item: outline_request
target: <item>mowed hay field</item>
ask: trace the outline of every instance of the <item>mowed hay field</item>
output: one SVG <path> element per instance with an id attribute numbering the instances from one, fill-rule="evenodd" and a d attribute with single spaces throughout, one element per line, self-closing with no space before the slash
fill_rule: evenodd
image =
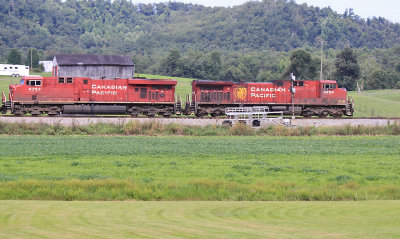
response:
<path id="1" fill-rule="evenodd" d="M 400 201 L 326 202 L 246 202 L 184 201 L 176 202 L 154 201 L 150 202 L 136 201 L 114 202 L 88 202 L 32 201 L 0 201 L 0 238 L 153 238 L 325 238 L 343 239 L 352 238 L 399 238 L 400 234 Z"/>

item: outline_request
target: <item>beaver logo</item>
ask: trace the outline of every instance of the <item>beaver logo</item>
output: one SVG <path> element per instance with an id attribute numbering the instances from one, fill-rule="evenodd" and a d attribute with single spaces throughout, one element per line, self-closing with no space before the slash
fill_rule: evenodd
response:
<path id="1" fill-rule="evenodd" d="M 243 87 L 239 87 L 241 88 L 236 88 L 235 91 L 236 99 L 240 100 L 244 100 L 246 98 L 247 94 L 247 89 Z"/>

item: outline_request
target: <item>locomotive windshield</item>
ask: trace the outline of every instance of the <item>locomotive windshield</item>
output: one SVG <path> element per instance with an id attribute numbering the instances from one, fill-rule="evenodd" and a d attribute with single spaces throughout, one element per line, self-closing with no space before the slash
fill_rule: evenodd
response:
<path id="1" fill-rule="evenodd" d="M 23 85 L 25 81 L 26 80 L 21 79 L 20 81 L 20 85 L 21 83 Z"/>

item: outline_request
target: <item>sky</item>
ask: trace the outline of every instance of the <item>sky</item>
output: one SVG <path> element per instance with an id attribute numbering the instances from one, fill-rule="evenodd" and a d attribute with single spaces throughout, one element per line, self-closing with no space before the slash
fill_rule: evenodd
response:
<path id="1" fill-rule="evenodd" d="M 353 8 L 354 13 L 364 18 L 370 18 L 374 16 L 380 16 L 390 20 L 390 21 L 400 23 L 400 0 L 294 0 L 299 4 L 305 3 L 309 6 L 314 5 L 312 6 L 325 7 L 330 6 L 333 10 L 341 14 L 345 13 L 345 9 Z M 241 5 L 249 0 L 175 0 L 173 1 L 198 4 L 206 6 L 222 6 L 226 7 L 230 6 Z M 137 3 L 148 3 L 167 2 L 170 0 L 132 0 L 132 2 Z"/>

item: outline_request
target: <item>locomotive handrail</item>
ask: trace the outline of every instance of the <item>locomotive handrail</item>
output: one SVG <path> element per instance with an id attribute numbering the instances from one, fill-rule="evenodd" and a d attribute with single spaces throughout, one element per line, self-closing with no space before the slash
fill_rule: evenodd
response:
<path id="1" fill-rule="evenodd" d="M 5 106 L 6 102 L 6 97 L 4 92 L 2 92 L 2 102 Z"/>

